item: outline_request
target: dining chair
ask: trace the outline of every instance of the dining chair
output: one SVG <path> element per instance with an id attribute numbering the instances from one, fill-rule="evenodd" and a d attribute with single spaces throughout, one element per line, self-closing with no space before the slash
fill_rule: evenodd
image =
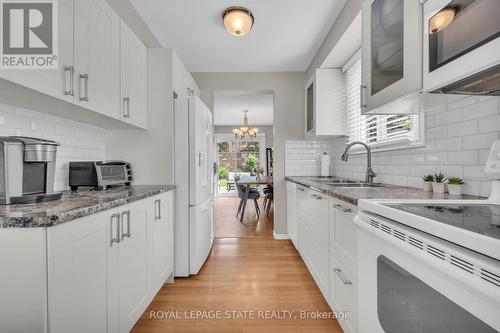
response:
<path id="1" fill-rule="evenodd" d="M 240 201 L 237 212 L 236 216 L 237 218 L 240 213 L 242 217 L 243 216 L 245 211 L 247 202 L 244 199 L 244 195 L 246 190 L 246 186 L 237 184 L 236 186 L 237 190 L 238 196 L 240 199 Z M 250 189 L 249 193 L 248 198 L 254 201 L 255 209 L 258 216 L 259 218 L 260 214 L 260 209 L 257 201 L 260 197 L 260 193 L 256 190 L 254 189 Z"/>

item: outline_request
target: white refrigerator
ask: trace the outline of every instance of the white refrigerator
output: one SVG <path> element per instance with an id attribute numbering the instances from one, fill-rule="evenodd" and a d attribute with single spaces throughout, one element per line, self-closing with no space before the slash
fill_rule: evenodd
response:
<path id="1" fill-rule="evenodd" d="M 188 276 L 192 274 L 197 274 L 210 253 L 214 237 L 213 191 L 214 163 L 214 139 L 212 114 L 206 105 L 197 96 L 175 99 L 174 117 L 175 131 L 174 152 L 175 196 L 175 276 Z"/>

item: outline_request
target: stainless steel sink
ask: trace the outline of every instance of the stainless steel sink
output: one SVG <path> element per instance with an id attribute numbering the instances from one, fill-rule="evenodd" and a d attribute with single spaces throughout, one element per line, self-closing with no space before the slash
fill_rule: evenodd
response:
<path id="1" fill-rule="evenodd" d="M 329 180 L 328 185 L 346 184 L 352 184 L 361 183 L 358 181 L 347 180 L 341 179 L 331 179 L 333 180 Z"/>
<path id="2" fill-rule="evenodd" d="M 334 187 L 351 188 L 369 188 L 384 187 L 388 187 L 388 186 L 384 184 L 374 183 L 367 183 L 355 182 L 352 182 L 348 183 L 329 183 L 326 185 L 336 186 Z"/>

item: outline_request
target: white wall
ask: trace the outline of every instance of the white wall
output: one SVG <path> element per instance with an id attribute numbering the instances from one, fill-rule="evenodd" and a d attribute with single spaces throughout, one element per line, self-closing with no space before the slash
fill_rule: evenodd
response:
<path id="1" fill-rule="evenodd" d="M 285 176 L 321 176 L 321 155 L 325 152 L 330 153 L 332 149 L 332 143 L 329 141 L 309 141 L 300 140 L 296 141 L 287 141 L 285 145 Z"/>
<path id="2" fill-rule="evenodd" d="M 421 177 L 427 173 L 444 172 L 451 176 L 457 176 L 465 179 L 465 193 L 473 195 L 489 196 L 490 182 L 484 175 L 484 168 L 492 142 L 500 137 L 500 97 L 486 98 L 468 97 L 459 101 L 425 113 L 426 121 L 426 146 L 421 148 L 374 153 L 372 158 L 373 168 L 377 175 L 375 181 L 391 184 L 415 187 L 422 187 Z M 345 147 L 345 138 L 332 140 L 332 169 L 334 175 L 352 179 L 365 179 L 366 154 L 350 155 L 348 163 L 340 161 Z"/>
<path id="3" fill-rule="evenodd" d="M 274 151 L 275 165 L 274 170 L 275 202 L 274 225 L 276 233 L 286 233 L 286 191 L 284 179 L 284 148 L 286 140 L 302 139 L 304 134 L 304 87 L 305 77 L 304 73 L 292 72 L 277 72 L 275 73 L 194 73 L 193 75 L 201 91 L 201 97 L 208 107 L 213 110 L 214 91 L 223 90 L 266 90 L 274 92 L 274 108 L 273 112 L 274 130 Z"/>
<path id="4" fill-rule="evenodd" d="M 95 160 L 101 160 L 105 159 L 105 129 L 88 125 L 81 123 L 52 116 L 46 114 L 17 107 L 5 104 L 0 104 L 0 136 L 28 136 L 46 139 L 53 140 L 61 144 L 58 148 L 56 163 L 55 190 L 57 191 L 69 189 L 68 184 L 68 161 Z"/>

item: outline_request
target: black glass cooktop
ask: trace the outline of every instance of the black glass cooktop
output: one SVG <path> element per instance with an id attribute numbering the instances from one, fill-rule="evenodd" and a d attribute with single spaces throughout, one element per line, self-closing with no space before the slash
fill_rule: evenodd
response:
<path id="1" fill-rule="evenodd" d="M 450 205 L 416 204 L 386 204 L 386 206 L 439 222 L 495 238 L 500 239 L 500 205 L 490 205 L 486 204 L 482 205 Z"/>

